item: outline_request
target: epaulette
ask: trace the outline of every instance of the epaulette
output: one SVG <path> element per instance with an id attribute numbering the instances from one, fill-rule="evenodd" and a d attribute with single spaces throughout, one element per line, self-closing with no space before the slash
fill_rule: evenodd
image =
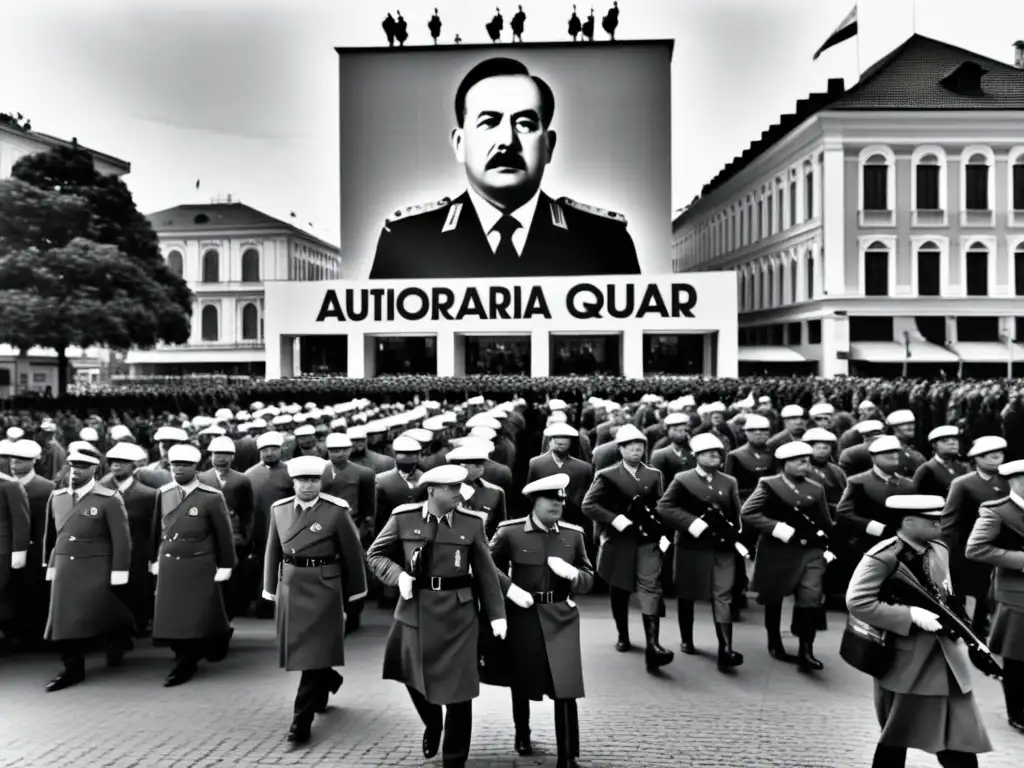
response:
<path id="1" fill-rule="evenodd" d="M 293 496 L 281 499 L 272 503 L 271 508 L 284 504 L 289 504 L 293 502 L 295 498 L 294 494 Z"/>
<path id="2" fill-rule="evenodd" d="M 172 481 L 167 483 L 159 488 L 158 491 L 162 493 L 171 490 L 176 487 L 176 483 Z"/>
<path id="3" fill-rule="evenodd" d="M 481 520 L 485 525 L 488 518 L 488 514 L 482 511 L 470 510 L 459 506 L 454 510 Z"/>
<path id="4" fill-rule="evenodd" d="M 111 489 L 101 485 L 97 484 L 93 488 L 91 492 L 95 493 L 100 496 L 111 497 L 117 495 L 117 491 L 115 489 Z"/>
<path id="5" fill-rule="evenodd" d="M 823 485 L 817 481 L 809 477 L 808 476 L 805 480 L 805 481 L 820 488 L 824 489 Z"/>
<path id="6" fill-rule="evenodd" d="M 527 517 L 519 517 L 521 518 L 509 519 L 498 523 L 498 528 L 504 527 L 517 524 L 523 524 Z"/>
<path id="7" fill-rule="evenodd" d="M 418 205 L 411 206 L 394 211 L 391 215 L 386 218 L 385 228 L 390 224 L 400 220 L 427 213 L 439 210 L 451 204 L 451 198 L 445 197 L 439 200 Z"/>
<path id="8" fill-rule="evenodd" d="M 559 526 L 584 534 L 585 532 L 581 526 L 574 524 L 566 522 L 560 520 L 558 523 Z"/>
<path id="9" fill-rule="evenodd" d="M 57 489 L 56 488 L 53 492 L 52 490 L 52 495 L 59 495 L 64 494 L 69 492 L 69 489 L 65 487 Z"/>
<path id="10" fill-rule="evenodd" d="M 949 549 L 948 544 L 944 541 L 940 539 L 935 539 L 930 542 L 934 545 L 941 547 L 947 550 Z"/>
<path id="11" fill-rule="evenodd" d="M 197 489 L 205 491 L 209 493 L 221 494 L 222 493 L 220 489 L 212 488 L 214 487 L 201 483 L 197 483 Z"/>
<path id="12" fill-rule="evenodd" d="M 490 489 L 495 490 L 500 490 L 504 494 L 504 490 L 498 485 L 485 480 L 481 477 L 480 481 L 483 486 Z"/>
<path id="13" fill-rule="evenodd" d="M 558 202 L 561 204 L 582 212 L 601 217 L 624 225 L 628 224 L 625 216 L 619 213 L 580 203 L 567 197 L 561 197 Z"/>
<path id="14" fill-rule="evenodd" d="M 392 511 L 392 515 L 422 510 L 422 503 L 407 503 L 396 506 Z"/>
<path id="15" fill-rule="evenodd" d="M 996 499 L 983 502 L 979 507 L 987 507 L 991 508 L 1004 503 L 1009 499 L 1009 495 Z"/>
<path id="16" fill-rule="evenodd" d="M 350 505 L 345 500 L 333 495 L 321 492 L 319 495 L 323 499 L 331 503 L 346 509 L 351 509 Z"/>
<path id="17" fill-rule="evenodd" d="M 869 549 L 866 554 L 874 556 L 891 547 L 895 544 L 901 544 L 899 537 L 894 536 L 879 542 Z"/>

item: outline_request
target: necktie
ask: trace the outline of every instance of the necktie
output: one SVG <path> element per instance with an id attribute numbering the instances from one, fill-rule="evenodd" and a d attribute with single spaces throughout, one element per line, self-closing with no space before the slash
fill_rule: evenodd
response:
<path id="1" fill-rule="evenodd" d="M 510 216 L 506 215 L 501 217 L 494 227 L 494 231 L 498 232 L 500 236 L 499 242 L 495 252 L 496 257 L 500 263 L 505 262 L 515 262 L 519 260 L 519 255 L 514 246 L 512 240 L 512 235 L 520 226 L 519 222 Z"/>
<path id="2" fill-rule="evenodd" d="M 183 502 L 186 496 L 186 493 L 184 488 L 179 485 L 177 489 L 179 497 L 179 504 Z"/>

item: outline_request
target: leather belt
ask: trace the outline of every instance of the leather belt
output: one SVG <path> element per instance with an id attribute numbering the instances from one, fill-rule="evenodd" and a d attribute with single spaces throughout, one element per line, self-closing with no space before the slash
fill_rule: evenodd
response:
<path id="1" fill-rule="evenodd" d="M 551 604 L 565 601 L 569 596 L 569 592 L 555 591 L 549 591 L 545 592 L 541 592 L 531 593 L 535 604 Z"/>
<path id="2" fill-rule="evenodd" d="M 415 580 L 414 585 L 415 589 L 430 591 L 445 591 L 454 590 L 467 587 L 472 587 L 474 582 L 473 577 L 468 575 L 451 577 L 422 577 Z"/>
<path id="3" fill-rule="evenodd" d="M 297 567 L 304 568 L 319 567 L 340 562 L 341 556 L 337 554 L 331 557 L 313 558 L 290 556 L 287 555 L 283 557 L 283 563 Z"/>

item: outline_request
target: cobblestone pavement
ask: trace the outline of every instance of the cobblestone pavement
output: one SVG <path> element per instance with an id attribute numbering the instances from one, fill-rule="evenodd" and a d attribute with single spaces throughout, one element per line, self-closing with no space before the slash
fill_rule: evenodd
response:
<path id="1" fill-rule="evenodd" d="M 190 684 L 168 690 L 161 685 L 171 663 L 168 654 L 143 642 L 120 669 L 106 670 L 100 658 L 91 656 L 87 683 L 59 693 L 47 695 L 42 686 L 58 671 L 59 661 L 43 655 L 0 659 L 0 766 L 15 768 L 204 768 L 212 766 L 440 766 L 440 757 L 424 762 L 420 749 L 422 727 L 401 685 L 380 680 L 381 652 L 390 616 L 368 605 L 362 629 L 347 641 L 345 681 L 329 712 L 316 719 L 311 743 L 295 749 L 284 741 L 298 675 L 277 669 L 272 621 L 240 620 L 229 659 L 217 665 L 206 664 Z M 844 616 L 830 615 L 831 629 L 819 636 L 816 652 L 827 667 L 813 677 L 768 657 L 760 611 L 752 610 L 735 629 L 735 647 L 746 655 L 746 663 L 732 676 L 721 675 L 714 666 L 714 632 L 707 607 L 700 606 L 696 640 L 702 656 L 677 656 L 661 678 L 644 672 L 642 651 L 619 655 L 613 648 L 614 630 L 605 599 L 596 596 L 582 600 L 587 698 L 580 703 L 582 767 L 587 768 L 709 767 L 850 768 L 869 765 L 878 729 L 873 712 L 871 679 L 847 666 L 837 655 Z M 521 759 L 512 750 L 513 731 L 507 690 L 486 687 L 474 705 L 473 751 L 469 765 L 476 768 L 520 768 L 555 765 L 552 703 L 534 704 L 532 725 L 536 756 Z M 980 757 L 984 768 L 1019 767 L 1024 741 L 1006 725 L 999 685 L 977 674 L 975 692 L 997 751 Z M 661 629 L 663 645 L 677 649 L 678 633 L 671 610 Z M 938 765 L 933 756 L 912 752 L 909 768 Z M 642 638 L 639 613 L 631 610 L 633 643 Z"/>

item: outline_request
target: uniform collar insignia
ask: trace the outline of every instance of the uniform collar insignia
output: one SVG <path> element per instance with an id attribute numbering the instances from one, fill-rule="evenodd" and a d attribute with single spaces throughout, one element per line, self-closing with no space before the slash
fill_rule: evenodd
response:
<path id="1" fill-rule="evenodd" d="M 463 207 L 463 203 L 454 203 L 449 209 L 446 219 L 442 228 L 442 233 L 453 231 L 457 228 Z"/>

